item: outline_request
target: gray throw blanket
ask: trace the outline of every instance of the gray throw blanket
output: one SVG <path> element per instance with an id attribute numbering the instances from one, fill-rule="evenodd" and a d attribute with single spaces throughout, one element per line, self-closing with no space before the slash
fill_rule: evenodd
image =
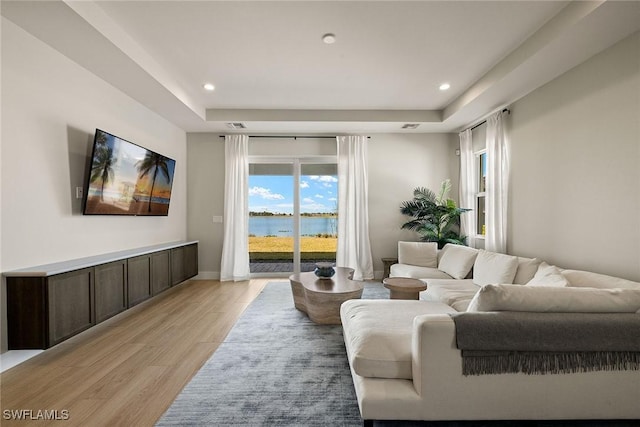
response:
<path id="1" fill-rule="evenodd" d="M 640 313 L 543 313 L 521 312 L 464 312 L 451 315 L 455 323 L 457 347 L 462 351 L 463 375 L 474 375 L 507 373 L 548 374 L 583 372 L 603 370 L 640 370 Z"/>

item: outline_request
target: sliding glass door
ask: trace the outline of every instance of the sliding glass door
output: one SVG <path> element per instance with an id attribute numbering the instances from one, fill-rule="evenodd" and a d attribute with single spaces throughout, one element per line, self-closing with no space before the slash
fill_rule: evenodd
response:
<path id="1" fill-rule="evenodd" d="M 300 271 L 312 271 L 317 261 L 331 262 L 335 264 L 337 244 L 338 183 L 337 174 L 337 166 L 334 159 L 334 163 L 300 163 L 299 189 L 300 193 L 300 252 L 301 260 Z"/>
<path id="2" fill-rule="evenodd" d="M 251 273 L 269 273 L 293 271 L 295 230 L 294 209 L 294 163 L 250 163 L 249 188 L 249 252 Z"/>
<path id="3" fill-rule="evenodd" d="M 316 262 L 321 261 L 335 262 L 335 252 L 337 244 L 337 169 L 334 157 L 324 158 L 276 158 L 261 157 L 250 159 L 249 194 L 249 245 L 251 272 L 265 275 L 305 271 L 312 271 Z"/>

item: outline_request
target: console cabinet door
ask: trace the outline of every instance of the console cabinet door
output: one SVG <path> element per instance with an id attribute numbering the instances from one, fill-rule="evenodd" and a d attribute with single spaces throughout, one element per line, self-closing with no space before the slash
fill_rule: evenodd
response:
<path id="1" fill-rule="evenodd" d="M 89 268 L 52 276 L 48 278 L 49 335 L 48 346 L 52 346 L 92 326 L 96 323 L 94 300 L 94 268 Z"/>
<path id="2" fill-rule="evenodd" d="M 192 244 L 184 247 L 184 278 L 187 279 L 196 276 L 198 273 L 198 248 L 197 244 Z"/>
<path id="3" fill-rule="evenodd" d="M 151 296 L 151 255 L 145 255 L 127 259 L 128 291 L 128 307 L 131 307 L 147 299 Z"/>
<path id="4" fill-rule="evenodd" d="M 96 296 L 95 300 L 96 310 L 96 323 L 103 321 L 127 309 L 127 262 L 125 260 L 101 265 L 95 267 L 95 288 Z"/>
<path id="5" fill-rule="evenodd" d="M 170 250 L 158 252 L 151 255 L 151 289 L 153 296 L 167 289 L 171 286 Z"/>
<path id="6" fill-rule="evenodd" d="M 180 284 L 184 279 L 184 247 L 179 247 L 171 249 L 171 271 L 172 285 Z"/>
<path id="7" fill-rule="evenodd" d="M 46 294 L 47 278 L 41 277 L 6 277 L 7 298 L 8 350 L 25 349 L 37 349 L 48 348 L 48 308 Z"/>

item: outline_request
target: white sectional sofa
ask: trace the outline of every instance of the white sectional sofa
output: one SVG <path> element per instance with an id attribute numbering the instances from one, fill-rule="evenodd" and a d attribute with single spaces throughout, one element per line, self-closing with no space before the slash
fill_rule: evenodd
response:
<path id="1" fill-rule="evenodd" d="M 557 268 L 538 259 L 514 257 L 461 246 L 447 245 L 440 251 L 429 243 L 399 242 L 399 263 L 391 266 L 391 276 L 420 278 L 429 286 L 418 301 L 386 300 L 349 300 L 341 306 L 341 316 L 347 352 L 362 417 L 366 425 L 372 420 L 507 420 L 640 419 L 640 283 L 595 273 Z M 608 360 L 601 367 L 547 372 L 544 364 L 541 372 L 525 373 L 519 366 L 514 371 L 494 373 L 463 372 L 461 367 L 470 360 L 458 347 L 461 331 L 458 319 L 488 319 L 504 326 L 524 343 L 545 344 L 546 337 L 539 336 L 537 327 L 526 322 L 552 319 L 549 335 L 576 327 L 576 315 L 579 323 L 584 315 L 590 321 L 588 330 L 577 323 L 579 334 L 568 332 L 569 338 L 580 341 L 581 334 L 586 333 L 584 340 L 592 343 L 579 351 L 599 354 L 602 349 L 624 357 L 613 368 Z M 612 329 L 618 340 L 617 347 L 607 346 L 612 323 L 612 318 L 625 326 Z M 536 347 L 523 353 L 518 349 L 507 351 L 507 357 L 540 353 Z M 589 339 L 596 332 L 608 338 L 597 340 Z"/>

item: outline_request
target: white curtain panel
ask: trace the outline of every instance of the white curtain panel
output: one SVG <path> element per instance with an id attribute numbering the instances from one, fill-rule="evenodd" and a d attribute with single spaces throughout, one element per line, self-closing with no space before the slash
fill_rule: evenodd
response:
<path id="1" fill-rule="evenodd" d="M 248 135 L 225 135 L 225 179 L 224 202 L 224 231 L 220 277 L 220 281 L 237 281 L 248 280 L 250 276 L 250 269 L 248 245 L 248 181 L 249 173 L 248 150 Z"/>
<path id="2" fill-rule="evenodd" d="M 461 234 L 467 236 L 467 244 L 471 247 L 475 247 L 475 235 L 477 234 L 475 216 L 475 212 L 477 208 L 475 205 L 475 196 L 478 189 L 478 181 L 477 183 L 478 172 L 476 166 L 476 157 L 473 151 L 472 136 L 471 128 L 459 133 L 460 143 L 460 180 L 459 195 L 461 208 L 471 209 L 471 211 L 461 214 Z"/>
<path id="3" fill-rule="evenodd" d="M 510 166 L 508 140 L 504 120 L 505 113 L 499 112 L 490 116 L 487 120 L 486 140 L 487 144 L 487 170 L 486 183 L 487 187 L 486 226 L 485 250 L 503 253 L 507 253 L 507 215 L 509 174 Z"/>
<path id="4" fill-rule="evenodd" d="M 367 136 L 337 136 L 338 158 L 339 197 L 338 210 L 338 227 L 337 266 L 354 268 L 354 280 L 360 280 L 374 279 L 374 274 L 369 235 L 368 202 L 367 147 Z"/>

